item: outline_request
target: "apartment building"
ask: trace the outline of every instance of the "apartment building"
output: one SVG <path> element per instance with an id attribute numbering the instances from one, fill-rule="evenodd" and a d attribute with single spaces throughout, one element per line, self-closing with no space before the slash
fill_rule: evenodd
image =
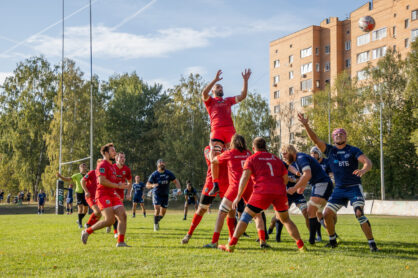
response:
<path id="1" fill-rule="evenodd" d="M 389 47 L 399 51 L 404 58 L 410 49 L 410 44 L 418 35 L 418 1 L 410 0 L 376 0 L 367 3 L 351 13 L 348 19 L 340 20 L 336 17 L 329 17 L 322 21 L 319 26 L 314 25 L 301 30 L 271 42 L 269 47 L 270 55 L 270 108 L 277 121 L 277 132 L 280 136 L 283 143 L 293 143 L 297 132 L 301 130 L 297 120 L 297 113 L 312 104 L 312 95 L 317 91 L 324 89 L 327 84 L 331 85 L 336 76 L 344 70 L 348 72 L 352 78 L 356 77 L 361 80 L 365 78 L 362 69 L 366 66 L 367 62 L 376 63 L 380 57 L 384 56 Z M 364 16 L 372 16 L 377 26 L 370 32 L 363 32 L 358 26 L 358 20 Z"/>

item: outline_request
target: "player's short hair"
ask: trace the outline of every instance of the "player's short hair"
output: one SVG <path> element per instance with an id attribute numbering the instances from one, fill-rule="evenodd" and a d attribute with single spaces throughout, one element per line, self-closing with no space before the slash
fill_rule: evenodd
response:
<path id="1" fill-rule="evenodd" d="M 253 141 L 253 145 L 256 149 L 256 150 L 260 151 L 264 150 L 265 151 L 267 150 L 267 146 L 265 145 L 267 145 L 265 139 L 261 137 L 256 137 Z"/>
<path id="2" fill-rule="evenodd" d="M 101 163 L 103 159 L 102 158 L 98 158 L 96 162 L 96 165 L 100 163 L 100 161 Z"/>
<path id="3" fill-rule="evenodd" d="M 282 146 L 281 150 L 282 154 L 284 152 L 291 154 L 296 154 L 297 152 L 296 148 L 292 145 L 288 144 L 286 144 Z"/>
<path id="4" fill-rule="evenodd" d="M 245 139 L 244 137 L 236 133 L 236 135 L 235 133 L 231 139 L 231 146 L 233 149 L 237 149 L 241 152 L 245 151 L 247 149 Z"/>
<path id="5" fill-rule="evenodd" d="M 109 143 L 101 147 L 100 152 L 103 156 L 106 152 L 108 153 L 110 149 L 110 148 L 114 147 L 114 144 L 113 143 Z"/>
<path id="6" fill-rule="evenodd" d="M 86 163 L 83 163 L 79 164 L 79 167 L 83 166 L 87 166 Z"/>
<path id="7" fill-rule="evenodd" d="M 157 166 L 161 163 L 165 163 L 164 159 L 161 159 L 161 158 L 157 160 L 156 164 Z"/>

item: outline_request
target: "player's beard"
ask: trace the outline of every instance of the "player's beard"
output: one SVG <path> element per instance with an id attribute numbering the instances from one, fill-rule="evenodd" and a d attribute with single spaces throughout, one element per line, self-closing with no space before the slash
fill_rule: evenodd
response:
<path id="1" fill-rule="evenodd" d="M 219 98 L 223 97 L 224 94 L 223 91 L 218 91 L 215 93 L 216 97 L 221 97 Z"/>
<path id="2" fill-rule="evenodd" d="M 343 145 L 347 142 L 343 141 L 341 142 L 336 142 L 336 145 Z"/>
<path id="3" fill-rule="evenodd" d="M 166 165 L 160 165 L 159 168 L 161 171 L 164 171 L 166 167 L 164 166 Z"/>

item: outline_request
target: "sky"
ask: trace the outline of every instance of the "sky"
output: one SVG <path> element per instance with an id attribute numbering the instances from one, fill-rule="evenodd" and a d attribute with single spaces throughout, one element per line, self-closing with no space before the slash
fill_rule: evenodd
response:
<path id="1" fill-rule="evenodd" d="M 260 94 L 267 99 L 269 95 L 269 42 L 312 25 L 319 25 L 322 20 L 334 15 L 342 19 L 348 17 L 350 12 L 368 2 L 364 0 L 292 0 L 176 0 L 92 0 L 93 40 L 93 73 L 98 75 L 101 80 L 107 80 L 110 75 L 136 72 L 143 80 L 151 84 L 158 83 L 167 89 L 179 83 L 180 78 L 191 73 L 200 74 L 206 82 L 213 80 L 218 69 L 223 70 L 223 81 L 225 96 L 232 96 L 240 93 L 243 85 L 241 73 L 246 67 L 253 71 L 249 83 L 249 90 Z M 61 61 L 62 33 L 62 0 L 15 0 L 2 2 L 0 12 L 0 78 L 0 84 L 12 73 L 18 63 L 32 56 L 44 55 L 51 64 L 57 64 Z M 73 59 L 85 74 L 86 79 L 90 77 L 89 15 L 88 0 L 65 0 L 65 51 L 65 57 Z"/>

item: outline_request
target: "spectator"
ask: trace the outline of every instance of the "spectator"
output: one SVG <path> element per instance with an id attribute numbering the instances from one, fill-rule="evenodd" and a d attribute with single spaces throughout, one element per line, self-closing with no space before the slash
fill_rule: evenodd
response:
<path id="1" fill-rule="evenodd" d="M 1 204 L 4 198 L 4 191 L 2 190 L 0 190 L 0 202 Z"/>
<path id="2" fill-rule="evenodd" d="M 11 194 L 10 192 L 7 196 L 7 203 L 10 203 L 11 201 Z"/>

